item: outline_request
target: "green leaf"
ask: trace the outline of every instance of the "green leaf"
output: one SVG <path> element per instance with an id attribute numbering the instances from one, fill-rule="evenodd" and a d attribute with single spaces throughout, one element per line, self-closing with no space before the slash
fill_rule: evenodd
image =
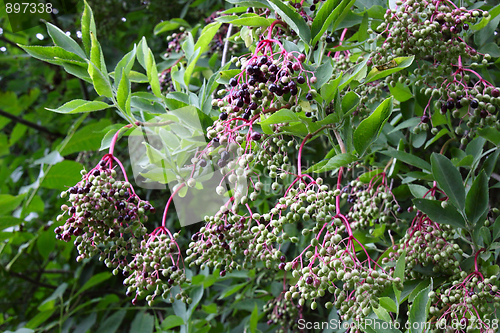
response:
<path id="1" fill-rule="evenodd" d="M 139 82 L 141 83 L 148 82 L 147 76 L 141 73 L 137 72 L 131 70 L 134 64 L 137 51 L 135 44 L 134 49 L 125 55 L 123 57 L 118 63 L 115 68 L 114 74 L 115 86 L 119 83 L 122 77 L 122 72 L 125 72 L 131 82 Z"/>
<path id="2" fill-rule="evenodd" d="M 384 322 L 387 323 L 392 321 L 390 315 L 385 308 L 381 307 L 376 308 L 372 307 L 373 312 L 375 313 L 377 317 L 381 320 L 383 320 L 379 322 L 382 323 Z"/>
<path id="3" fill-rule="evenodd" d="M 65 160 L 61 162 L 56 164 L 50 168 L 45 177 L 40 185 L 41 187 L 60 190 L 64 190 L 81 180 L 81 176 L 80 172 L 83 168 L 82 164 L 77 162 L 68 160 Z"/>
<path id="4" fill-rule="evenodd" d="M 111 85 L 108 77 L 101 72 L 97 65 L 89 61 L 88 66 L 88 73 L 91 78 L 95 90 L 100 96 L 104 96 L 110 98 L 113 96 Z"/>
<path id="5" fill-rule="evenodd" d="M 414 55 L 407 57 L 398 57 L 393 59 L 396 65 L 391 68 L 379 71 L 375 65 L 365 78 L 365 83 L 375 81 L 390 75 L 394 73 L 402 70 L 410 66 L 414 59 Z"/>
<path id="6" fill-rule="evenodd" d="M 131 114 L 131 109 L 130 105 L 131 101 L 131 95 L 130 97 L 131 89 L 130 82 L 125 71 L 122 71 L 122 76 L 119 83 L 117 92 L 116 97 L 118 106 L 120 107 L 122 111 L 126 113 L 130 116 Z"/>
<path id="7" fill-rule="evenodd" d="M 342 0 L 341 2 L 337 0 L 329 0 L 322 5 L 315 18 L 311 27 L 311 35 L 313 39 L 311 44 L 313 47 L 331 24 L 332 28 L 332 31 L 334 31 L 338 25 L 344 18 L 347 14 L 355 2 L 355 0 Z M 309 41 L 303 40 L 307 43 Z"/>
<path id="8" fill-rule="evenodd" d="M 78 291 L 75 296 L 109 279 L 112 275 L 112 273 L 108 272 L 102 272 L 92 276 Z"/>
<path id="9" fill-rule="evenodd" d="M 343 78 L 342 78 L 338 88 L 341 92 L 350 82 L 355 81 L 361 81 L 367 74 L 367 63 L 369 59 L 368 56 L 366 59 L 357 65 L 351 70 L 349 74 L 344 74 Z"/>
<path id="10" fill-rule="evenodd" d="M 358 154 L 362 155 L 370 145 L 379 136 L 382 129 L 389 117 L 392 112 L 393 102 L 393 98 L 391 97 L 384 100 L 368 118 L 364 119 L 356 129 L 354 133 L 353 142 L 356 150 Z"/>
<path id="11" fill-rule="evenodd" d="M 161 98 L 162 97 L 159 80 L 158 73 L 155 60 L 152 51 L 148 48 L 148 53 L 145 57 L 146 70 L 149 82 L 154 95 Z"/>
<path id="12" fill-rule="evenodd" d="M 493 225 L 493 236 L 492 240 L 494 241 L 498 239 L 500 236 L 500 216 L 498 216 L 495 221 Z"/>
<path id="13" fill-rule="evenodd" d="M 488 178 L 485 172 L 481 170 L 481 173 L 477 176 L 470 189 L 467 195 L 465 205 L 465 211 L 468 218 L 472 225 L 475 225 L 488 208 L 489 198 Z"/>
<path id="14" fill-rule="evenodd" d="M 51 317 L 54 312 L 55 312 L 56 308 L 52 308 L 54 309 L 47 310 L 42 312 L 40 312 L 28 321 L 29 322 L 24 325 L 24 327 L 29 329 L 33 329 L 37 328 Z"/>
<path id="15" fill-rule="evenodd" d="M 499 146 L 500 144 L 500 131 L 496 130 L 497 129 L 490 127 L 486 127 L 488 128 L 479 128 L 478 131 L 479 135 L 484 138 L 493 143 L 494 145 Z"/>
<path id="16" fill-rule="evenodd" d="M 76 113 L 91 112 L 106 109 L 114 106 L 100 101 L 89 101 L 78 99 L 76 99 L 66 103 L 60 107 L 56 109 L 52 109 L 46 108 L 47 110 L 59 113 L 71 114 Z"/>
<path id="17" fill-rule="evenodd" d="M 464 219 L 460 213 L 453 206 L 448 204 L 446 208 L 442 208 L 441 201 L 419 198 L 417 198 L 412 201 L 418 209 L 427 214 L 429 218 L 435 222 L 442 224 L 447 224 L 452 226 L 456 228 L 466 228 L 466 225 Z"/>
<path id="18" fill-rule="evenodd" d="M 96 27 L 91 7 L 88 4 L 86 0 L 84 0 L 84 11 L 81 20 L 81 26 L 82 40 L 87 56 L 90 56 L 91 42 L 91 33 L 96 37 Z"/>
<path id="19" fill-rule="evenodd" d="M 263 27 L 267 27 L 276 19 L 269 19 L 258 15 L 253 13 L 247 13 L 240 16 L 234 15 L 221 16 L 216 19 L 217 22 L 228 23 L 238 26 Z"/>
<path id="20" fill-rule="evenodd" d="M 241 289 L 246 285 L 248 284 L 248 282 L 244 282 L 233 286 L 227 289 L 220 295 L 218 299 L 223 299 L 232 295 L 237 292 Z"/>
<path id="21" fill-rule="evenodd" d="M 185 324 L 184 320 L 180 317 L 175 315 L 171 315 L 167 317 L 166 317 L 162 323 L 161 328 L 165 330 L 168 330 L 172 328 L 180 326 Z"/>
<path id="22" fill-rule="evenodd" d="M 68 286 L 68 284 L 66 283 L 62 283 L 62 284 L 58 286 L 54 292 L 40 304 L 38 308 L 39 308 L 43 305 L 49 302 L 57 299 L 60 297 L 62 297 Z"/>
<path id="23" fill-rule="evenodd" d="M 256 303 L 251 314 L 249 324 L 249 328 L 251 333 L 255 333 L 257 332 L 258 316 L 258 308 Z"/>
<path id="24" fill-rule="evenodd" d="M 483 226 L 484 227 L 481 227 L 479 232 L 479 236 L 481 236 L 485 245 L 488 246 L 490 245 L 492 240 L 491 237 L 491 233 L 489 229 L 488 228 Z"/>
<path id="25" fill-rule="evenodd" d="M 355 110 L 358 105 L 360 101 L 360 98 L 358 94 L 353 91 L 349 91 L 342 99 L 341 106 L 343 115 L 345 116 L 349 115 Z"/>
<path id="26" fill-rule="evenodd" d="M 46 231 L 41 233 L 36 242 L 37 247 L 38 251 L 45 260 L 47 260 L 50 254 L 55 248 L 55 239 L 54 235 L 53 230 Z"/>
<path id="27" fill-rule="evenodd" d="M 313 85 L 313 86 L 316 90 L 320 90 L 322 86 L 326 83 L 332 78 L 333 70 L 332 62 L 331 58 L 327 58 L 327 60 L 316 69 L 315 70 L 315 75 L 317 79 L 317 80 Z"/>
<path id="28" fill-rule="evenodd" d="M 18 207 L 24 199 L 25 195 L 27 194 L 22 194 L 15 196 L 13 196 L 9 194 L 0 194 L 0 215 L 8 214 L 9 213 Z"/>
<path id="29" fill-rule="evenodd" d="M 116 312 L 115 312 L 104 320 L 96 331 L 96 332 L 103 333 L 115 333 L 121 324 L 125 316 L 127 311 L 125 310 L 120 310 Z"/>
<path id="30" fill-rule="evenodd" d="M 208 25 L 204 27 L 194 47 L 195 52 L 193 56 L 188 60 L 188 64 L 185 71 L 184 76 L 184 81 L 186 86 L 189 87 L 189 83 L 196 64 L 202 53 L 204 53 L 218 31 L 222 23 L 218 22 L 213 22 Z"/>
<path id="31" fill-rule="evenodd" d="M 73 53 L 77 55 L 83 59 L 87 58 L 85 53 L 77 43 L 72 38 L 68 36 L 60 29 L 54 25 L 48 22 L 46 22 L 48 32 L 52 39 L 54 44 L 64 49 L 69 52 Z"/>
<path id="32" fill-rule="evenodd" d="M 285 21 L 299 36 L 305 43 L 309 43 L 311 39 L 311 32 L 308 26 L 302 17 L 297 13 L 295 9 L 289 6 L 280 0 L 268 0 L 269 4 L 274 11 L 279 14 L 283 21 Z"/>
<path id="33" fill-rule="evenodd" d="M 329 171 L 337 169 L 341 167 L 347 166 L 347 165 L 356 161 L 357 161 L 357 159 L 353 154 L 349 153 L 345 153 L 343 154 L 339 154 L 329 159 L 327 163 L 323 165 L 318 167 L 314 166 L 310 167 L 305 173 L 313 172 L 320 173 Z"/>
<path id="34" fill-rule="evenodd" d="M 400 256 L 396 264 L 395 270 L 394 273 L 394 277 L 397 278 L 397 277 L 401 279 L 401 283 L 404 283 L 405 262 L 406 258 L 406 251 L 404 251 Z M 395 285 L 393 285 L 393 288 L 397 299 L 399 304 L 401 302 L 400 298 L 401 294 L 401 290 L 397 289 Z M 397 313 L 399 311 L 392 311 Z"/>
<path id="35" fill-rule="evenodd" d="M 19 226 L 23 221 L 24 220 L 15 217 L 9 216 L 0 216 L 0 230 L 5 230 L 3 229 L 9 228 L 15 226 Z M 1 197 L 0 195 L 0 205 L 2 205 Z"/>
<path id="36" fill-rule="evenodd" d="M 396 100 L 400 102 L 404 102 L 408 100 L 413 97 L 413 95 L 410 90 L 407 86 L 402 84 L 402 83 L 397 82 L 396 86 L 394 88 L 390 85 L 388 85 L 391 94 Z"/>
<path id="37" fill-rule="evenodd" d="M 428 188 L 425 187 L 421 185 L 415 184 L 409 184 L 408 186 L 410 190 L 410 191 L 415 198 L 424 198 L 424 195 L 429 192 Z"/>
<path id="38" fill-rule="evenodd" d="M 482 169 L 484 170 L 488 178 L 492 176 L 491 175 L 495 167 L 500 153 L 500 149 L 496 149 L 495 152 L 494 152 L 489 155 L 488 156 L 484 162 L 483 165 Z"/>
<path id="39" fill-rule="evenodd" d="M 342 0 L 328 0 L 323 3 L 319 10 L 318 10 L 314 19 L 312 23 L 311 30 L 311 35 L 314 41 L 315 37 L 319 34 L 321 35 L 327 29 L 329 24 L 327 20 L 330 19 L 332 22 L 334 18 L 335 20 L 335 15 L 331 14 L 336 10 L 340 10 L 339 5 Z M 338 17 L 338 12 L 336 14 Z"/>
<path id="40" fill-rule="evenodd" d="M 156 35 L 169 31 L 174 30 L 181 26 L 188 27 L 189 27 L 189 23 L 184 20 L 180 18 L 176 18 L 169 21 L 160 22 L 160 23 L 155 26 L 154 30 L 154 34 Z"/>
<path id="41" fill-rule="evenodd" d="M 382 169 L 376 169 L 362 174 L 359 178 L 359 182 L 360 181 L 366 184 L 370 182 L 372 178 L 384 172 L 384 170 Z"/>
<path id="42" fill-rule="evenodd" d="M 266 119 L 262 120 L 259 125 L 267 125 L 281 123 L 287 123 L 291 122 L 300 121 L 300 119 L 297 114 L 292 111 L 288 109 L 282 109 L 274 113 Z"/>
<path id="43" fill-rule="evenodd" d="M 433 284 L 431 279 L 431 284 L 425 289 L 420 292 L 415 298 L 410 308 L 409 319 L 411 329 L 411 333 L 420 333 L 422 332 L 428 317 L 431 300 L 429 297 L 429 292 L 433 290 Z"/>
<path id="44" fill-rule="evenodd" d="M 69 140 L 64 147 L 60 152 L 61 156 L 66 156 L 73 153 L 85 151 L 94 151 L 100 148 L 103 137 L 105 134 L 104 129 L 111 125 L 111 120 L 103 118 L 98 122 L 93 122 L 83 127 L 74 134 Z"/>
<path id="45" fill-rule="evenodd" d="M 398 309 L 396 304 L 393 299 L 392 299 L 388 297 L 381 297 L 379 300 L 380 306 L 391 312 L 396 313 L 398 312 Z"/>
<path id="46" fill-rule="evenodd" d="M 66 50 L 58 46 L 32 46 L 18 45 L 23 49 L 30 55 L 33 57 L 43 61 L 58 65 L 62 65 L 62 60 L 69 60 L 74 61 L 74 64 L 84 67 L 88 66 L 82 58 L 77 55 Z"/>
<path id="47" fill-rule="evenodd" d="M 426 171 L 431 171 L 431 165 L 427 162 L 416 156 L 405 152 L 393 149 L 390 149 L 386 151 L 381 151 L 379 152 L 383 154 L 394 158 L 410 165 L 412 165 Z"/>
<path id="48" fill-rule="evenodd" d="M 463 212 L 465 207 L 465 191 L 460 173 L 450 160 L 441 154 L 433 153 L 431 156 L 431 165 L 432 173 L 439 186 L 446 194 L 449 198 L 450 202 L 461 211 Z"/>
<path id="49" fill-rule="evenodd" d="M 147 313 L 143 312 L 138 312 L 135 317 L 131 324 L 129 333 L 152 333 L 154 329 L 154 317 L 151 315 Z"/>
<path id="50" fill-rule="evenodd" d="M 342 78 L 342 71 L 337 78 L 326 83 L 321 87 L 320 92 L 321 96 L 324 100 L 326 105 L 327 104 L 329 103 L 335 98 L 338 87 Z"/>

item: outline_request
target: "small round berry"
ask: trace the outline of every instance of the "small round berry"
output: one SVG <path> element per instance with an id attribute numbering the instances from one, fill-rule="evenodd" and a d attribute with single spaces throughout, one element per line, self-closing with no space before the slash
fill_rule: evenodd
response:
<path id="1" fill-rule="evenodd" d="M 494 97 L 499 97 L 500 95 L 500 90 L 496 88 L 494 88 L 493 90 L 492 88 L 491 95 Z"/>
<path id="2" fill-rule="evenodd" d="M 257 132 L 253 132 L 251 135 L 251 140 L 254 141 L 259 141 L 261 138 L 261 134 Z"/>
<path id="3" fill-rule="evenodd" d="M 229 84 L 233 87 L 236 87 L 238 83 L 236 78 L 232 78 L 229 80 Z"/>
<path id="4" fill-rule="evenodd" d="M 228 114 L 226 112 L 222 112 L 219 116 L 219 119 L 223 121 L 227 119 L 228 118 Z"/>
<path id="5" fill-rule="evenodd" d="M 314 98 L 313 97 L 311 93 L 307 93 L 305 97 L 308 101 L 310 101 Z"/>
<path id="6" fill-rule="evenodd" d="M 199 166 L 202 167 L 206 167 L 207 163 L 205 159 L 201 159 L 199 162 Z"/>
<path id="7" fill-rule="evenodd" d="M 422 123 L 426 124 L 427 123 L 428 123 L 430 119 L 429 120 L 429 116 L 425 115 L 424 114 L 421 118 Z"/>
<path id="8" fill-rule="evenodd" d="M 297 79 L 297 83 L 301 84 L 305 83 L 305 78 L 302 76 L 298 76 Z"/>
<path id="9" fill-rule="evenodd" d="M 478 107 L 479 106 L 479 102 L 476 100 L 472 100 L 470 103 L 471 108 L 475 108 L 474 109 Z"/>

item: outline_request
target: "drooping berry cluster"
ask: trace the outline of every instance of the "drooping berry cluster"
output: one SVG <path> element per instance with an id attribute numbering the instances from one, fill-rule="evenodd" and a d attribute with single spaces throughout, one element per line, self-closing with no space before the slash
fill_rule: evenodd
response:
<path id="1" fill-rule="evenodd" d="M 450 226 L 437 224 L 422 212 L 418 211 L 410 227 L 398 245 L 392 248 L 397 252 L 391 252 L 386 260 L 397 260 L 406 250 L 406 267 L 405 272 L 411 278 L 422 278 L 422 274 L 413 269 L 419 265 L 423 267 L 432 266 L 433 272 L 439 272 L 454 276 L 460 274 L 459 260 L 464 251 L 450 239 L 453 233 L 453 231 Z"/>
<path id="2" fill-rule="evenodd" d="M 430 313 L 433 332 L 453 331 L 456 332 L 477 332 L 486 333 L 495 332 L 499 329 L 498 321 L 493 314 L 500 305 L 499 281 L 496 275 L 490 277 L 485 279 L 480 272 L 476 271 L 468 275 L 462 271 L 462 278 L 453 282 L 451 286 L 445 287 L 429 293 L 431 301 Z"/>
<path id="3" fill-rule="evenodd" d="M 179 267 L 180 255 L 180 250 L 175 240 L 177 233 L 171 239 L 166 235 L 167 231 L 165 227 L 160 227 L 151 234 L 148 240 L 143 240 L 140 245 L 140 249 L 134 256 L 132 261 L 123 270 L 124 275 L 129 275 L 124 281 L 124 285 L 128 286 L 127 291 L 127 296 L 136 295 L 132 302 L 135 306 L 138 297 L 141 297 L 153 291 L 153 294 L 146 295 L 146 302 L 151 306 L 155 297 L 159 295 L 164 299 L 173 302 L 177 299 L 190 304 L 191 300 L 186 292 L 182 290 L 174 296 L 171 291 L 172 287 L 191 282 L 186 279 L 184 270 Z"/>
<path id="4" fill-rule="evenodd" d="M 278 333 L 294 332 L 298 330 L 298 321 L 302 316 L 302 307 L 293 303 L 294 302 L 283 297 L 283 292 L 276 298 L 274 298 L 264 305 L 263 311 L 267 313 L 267 323 L 269 327 L 277 324 L 281 327 L 275 331 Z"/>
<path id="5" fill-rule="evenodd" d="M 403 212 L 403 208 L 398 203 L 389 186 L 387 186 L 387 178 L 384 172 L 373 177 L 368 184 L 364 184 L 360 181 L 352 181 L 350 193 L 345 191 L 341 196 L 346 198 L 348 203 L 353 204 L 347 215 L 351 222 L 351 229 L 361 229 L 372 228 L 384 222 L 387 227 L 392 228 L 396 227 L 396 223 L 398 220 L 397 216 Z"/>
<path id="6" fill-rule="evenodd" d="M 58 216 L 58 220 L 62 220 L 66 214 L 69 216 L 64 225 L 55 229 L 56 238 L 68 242 L 72 235 L 76 237 L 75 244 L 79 253 L 77 262 L 101 253 L 100 260 L 106 260 L 108 266 L 123 268 L 126 263 L 126 258 L 129 253 L 137 250 L 138 243 L 132 239 L 140 240 L 142 236 L 146 234 L 146 230 L 140 220 L 147 221 L 146 211 L 154 212 L 154 208 L 146 201 L 140 199 L 135 193 L 129 181 L 121 181 L 116 179 L 117 173 L 111 166 L 113 158 L 108 155 L 90 172 L 82 171 L 83 179 L 76 185 L 61 193 L 61 197 L 68 197 L 71 204 L 62 206 L 63 214 Z"/>
<path id="7" fill-rule="evenodd" d="M 386 11 L 384 22 L 378 27 L 380 33 L 377 38 L 384 40 L 382 45 L 376 49 L 370 61 L 381 70 L 397 66 L 394 58 L 402 56 L 414 56 L 418 67 L 413 72 L 416 77 L 415 85 L 421 86 L 421 93 L 430 98 L 421 118 L 421 122 L 415 129 L 415 133 L 428 130 L 431 117 L 434 112 L 433 104 L 443 114 L 452 113 L 453 117 L 461 120 L 456 127 L 457 134 L 461 135 L 465 130 L 460 127 L 461 121 L 466 122 L 469 128 L 481 127 L 496 124 L 497 118 L 497 108 L 500 104 L 500 90 L 487 81 L 473 69 L 479 66 L 487 66 L 492 57 L 488 54 L 480 54 L 464 41 L 470 24 L 475 23 L 480 17 L 489 18 L 489 12 L 478 10 L 468 10 L 464 7 L 457 8 L 451 1 L 434 0 L 429 2 L 425 1 L 406 0 L 397 2 L 398 8 Z M 408 76 L 402 71 L 387 77 L 386 82 L 394 88 L 398 82 L 408 84 Z M 435 103 L 431 104 L 433 98 Z"/>

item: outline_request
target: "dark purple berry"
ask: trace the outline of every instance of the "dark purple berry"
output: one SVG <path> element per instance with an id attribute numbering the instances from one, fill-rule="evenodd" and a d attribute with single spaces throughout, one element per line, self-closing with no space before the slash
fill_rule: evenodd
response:
<path id="1" fill-rule="evenodd" d="M 261 138 L 261 134 L 257 132 L 253 132 L 251 135 L 251 140 L 254 141 L 259 141 Z"/>
<path id="2" fill-rule="evenodd" d="M 226 112 L 222 112 L 219 116 L 219 119 L 223 121 L 227 119 L 228 117 L 227 113 Z"/>

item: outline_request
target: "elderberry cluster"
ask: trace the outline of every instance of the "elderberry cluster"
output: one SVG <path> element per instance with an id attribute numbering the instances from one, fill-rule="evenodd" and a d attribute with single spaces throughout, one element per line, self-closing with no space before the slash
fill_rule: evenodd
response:
<path id="1" fill-rule="evenodd" d="M 347 199 L 348 203 L 352 204 L 350 211 L 347 215 L 351 222 L 351 229 L 361 229 L 372 228 L 383 222 L 388 228 L 395 228 L 397 225 L 397 215 L 402 213 L 403 209 L 398 203 L 391 191 L 390 187 L 387 186 L 385 172 L 374 177 L 369 184 L 364 184 L 360 181 L 351 181 L 351 193 L 343 192 L 342 197 Z"/>
<path id="2" fill-rule="evenodd" d="M 424 214 L 418 210 L 411 226 L 399 243 L 393 247 L 394 252 L 389 253 L 389 258 L 385 258 L 384 262 L 391 260 L 396 260 L 406 251 L 405 259 L 406 263 L 405 273 L 411 278 L 422 278 L 424 275 L 413 269 L 418 265 L 423 267 L 432 266 L 433 272 L 439 272 L 454 276 L 460 274 L 459 260 L 464 251 L 457 245 L 451 239 L 453 231 L 449 225 L 440 225 L 430 219 Z"/>
<path id="3" fill-rule="evenodd" d="M 453 7 L 450 3 L 434 0 L 430 3 L 412 0 L 397 1 L 399 8 L 386 11 L 384 22 L 378 28 L 380 32 L 377 39 L 385 39 L 382 45 L 376 48 L 371 61 L 379 70 L 397 66 L 394 60 L 396 57 L 414 55 L 418 68 L 413 71 L 416 85 L 421 87 L 420 92 L 431 99 L 435 98 L 435 109 L 444 114 L 449 112 L 460 121 L 455 126 L 458 135 L 463 135 L 465 131 L 460 125 L 464 121 L 470 129 L 487 125 L 500 127 L 497 121 L 497 108 L 500 104 L 500 90 L 484 79 L 473 69 L 479 66 L 487 66 L 492 57 L 488 54 L 481 55 L 466 43 L 463 39 L 469 29 L 469 24 L 476 23 L 480 17 L 489 18 L 489 13 L 485 11 Z M 414 132 L 427 131 L 434 109 L 429 102 Z M 409 84 L 411 80 L 402 71 L 386 77 L 386 83 L 394 87 L 399 83 Z M 433 134 L 437 134 L 438 130 L 433 128 Z"/>
<path id="4" fill-rule="evenodd" d="M 458 332 L 479 332 L 484 333 L 496 332 L 498 328 L 498 323 L 495 324 L 495 318 L 494 313 L 500 305 L 499 280 L 495 274 L 489 278 L 483 278 L 482 274 L 476 271 L 467 276 L 466 272 L 462 272 L 462 279 L 456 280 L 450 285 L 429 293 L 431 301 L 431 306 L 429 312 L 432 317 L 431 322 L 432 332 L 441 332 L 444 330 L 452 330 Z"/>
<path id="5" fill-rule="evenodd" d="M 62 220 L 66 214 L 69 216 L 64 225 L 55 229 L 56 238 L 69 242 L 72 236 L 76 237 L 75 244 L 79 253 L 77 262 L 100 253 L 100 260 L 106 260 L 107 267 L 125 267 L 127 254 L 137 251 L 137 240 L 146 234 L 146 229 L 142 224 L 140 219 L 147 220 L 146 212 L 154 212 L 154 208 L 146 201 L 140 199 L 135 193 L 130 183 L 117 180 L 117 174 L 115 170 L 109 167 L 110 163 L 103 160 L 90 172 L 82 171 L 83 179 L 76 185 L 61 193 L 61 197 L 68 197 L 70 205 L 64 205 L 60 208 L 64 211 L 57 219 Z"/>
<path id="6" fill-rule="evenodd" d="M 142 240 L 140 249 L 129 264 L 123 268 L 123 274 L 128 276 L 123 283 L 127 286 L 127 296 L 129 297 L 135 294 L 135 298 L 131 301 L 135 305 L 138 297 L 142 297 L 150 292 L 154 293 L 146 296 L 146 300 L 151 307 L 155 297 L 159 295 L 164 299 L 173 303 L 175 299 L 181 300 L 189 304 L 193 301 L 189 298 L 187 293 L 182 290 L 174 296 L 172 294 L 172 287 L 190 282 L 186 277 L 184 270 L 178 267 L 180 255 L 177 243 L 175 241 L 176 233 L 173 240 L 163 233 L 158 235 L 153 233 L 148 240 Z"/>
<path id="7" fill-rule="evenodd" d="M 289 53 L 285 51 L 273 53 L 271 45 L 263 44 L 260 49 L 264 48 L 262 55 L 255 54 L 248 58 L 232 58 L 237 66 L 242 68 L 242 72 L 236 77 L 230 78 L 228 89 L 219 90 L 219 95 L 226 95 L 212 101 L 212 105 L 219 108 L 221 112 L 220 119 L 210 128 L 215 131 L 220 123 L 224 122 L 226 130 L 238 120 L 248 120 L 260 113 L 267 113 L 278 110 L 284 106 L 291 107 L 297 99 L 299 93 L 306 89 L 305 99 L 311 101 L 316 93 L 314 89 L 306 88 L 317 79 L 313 76 L 309 79 L 301 63 L 305 61 L 305 54 L 294 55 L 295 51 Z"/>
<path id="8" fill-rule="evenodd" d="M 263 310 L 266 314 L 268 326 L 277 325 L 281 327 L 275 331 L 278 333 L 283 333 L 291 331 L 298 331 L 298 319 L 302 317 L 302 307 L 294 304 L 291 300 L 283 299 L 282 294 L 278 297 L 272 299 L 264 305 Z"/>

